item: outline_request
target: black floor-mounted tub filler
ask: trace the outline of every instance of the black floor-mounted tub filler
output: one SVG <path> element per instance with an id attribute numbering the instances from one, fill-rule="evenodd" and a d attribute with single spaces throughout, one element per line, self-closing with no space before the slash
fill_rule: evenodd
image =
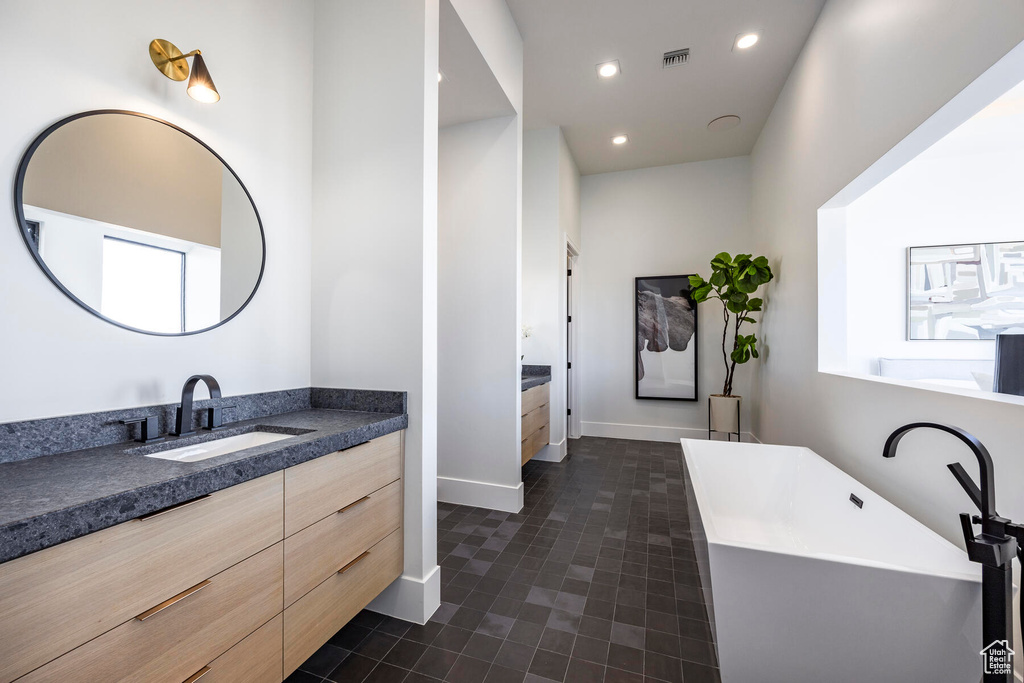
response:
<path id="1" fill-rule="evenodd" d="M 936 423 L 918 422 L 905 425 L 894 431 L 884 445 L 883 457 L 894 458 L 900 440 L 909 432 L 919 428 L 937 429 L 957 437 L 971 449 L 979 463 L 981 486 L 977 486 L 958 461 L 946 466 L 981 512 L 980 516 L 961 512 L 960 520 L 969 559 L 982 565 L 982 605 L 983 613 L 982 636 L 984 648 L 981 653 L 984 683 L 1013 683 L 1012 559 L 1015 555 L 1024 563 L 1024 527 L 998 515 L 995 504 L 995 490 L 993 464 L 989 452 L 977 438 L 960 428 Z M 982 531 L 975 536 L 974 525 L 980 525 Z"/>

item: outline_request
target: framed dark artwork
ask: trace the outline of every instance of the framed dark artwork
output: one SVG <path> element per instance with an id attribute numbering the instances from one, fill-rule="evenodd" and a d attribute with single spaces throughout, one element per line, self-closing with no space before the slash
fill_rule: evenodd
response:
<path id="1" fill-rule="evenodd" d="M 698 401 L 698 376 L 697 307 L 690 295 L 689 275 L 635 277 L 634 305 L 635 349 L 635 399 Z"/>

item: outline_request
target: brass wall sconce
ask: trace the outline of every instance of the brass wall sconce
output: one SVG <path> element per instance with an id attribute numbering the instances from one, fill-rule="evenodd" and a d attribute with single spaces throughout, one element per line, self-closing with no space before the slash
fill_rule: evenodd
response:
<path id="1" fill-rule="evenodd" d="M 160 72 L 168 78 L 175 81 L 182 81 L 189 77 L 190 71 L 187 58 L 193 57 L 191 76 L 187 88 L 188 95 L 199 102 L 212 103 L 219 101 L 220 97 L 201 54 L 200 50 L 196 49 L 184 54 L 171 42 L 161 39 L 154 39 L 149 46 L 149 52 L 152 62 Z"/>

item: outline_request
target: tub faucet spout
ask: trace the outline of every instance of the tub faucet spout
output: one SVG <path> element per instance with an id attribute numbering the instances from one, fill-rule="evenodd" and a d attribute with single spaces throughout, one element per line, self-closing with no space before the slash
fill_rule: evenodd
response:
<path id="1" fill-rule="evenodd" d="M 884 446 L 883 457 L 894 458 L 901 439 L 909 432 L 919 428 L 929 428 L 939 430 L 955 436 L 967 445 L 978 460 L 981 480 L 980 490 L 972 484 L 973 490 L 968 489 L 968 493 L 981 510 L 983 520 L 997 517 L 995 510 L 995 490 L 992 458 L 987 449 L 976 437 L 957 427 L 932 422 L 918 422 L 905 425 L 894 431 L 888 438 Z M 967 475 L 959 464 L 955 463 L 949 466 L 954 475 L 964 487 L 969 480 L 961 479 Z"/>

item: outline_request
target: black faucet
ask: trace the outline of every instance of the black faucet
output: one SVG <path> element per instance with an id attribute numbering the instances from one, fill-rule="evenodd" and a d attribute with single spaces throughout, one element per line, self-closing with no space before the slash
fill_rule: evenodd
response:
<path id="1" fill-rule="evenodd" d="M 179 436 L 191 435 L 195 432 L 192 428 L 194 390 L 199 381 L 203 381 L 207 385 L 211 399 L 221 398 L 221 389 L 216 379 L 210 375 L 193 375 L 183 384 L 181 404 L 176 408 L 176 428 L 172 434 Z M 221 428 L 221 408 L 208 408 L 208 422 L 207 429 L 214 430 Z"/>
<path id="2" fill-rule="evenodd" d="M 958 462 L 948 464 L 948 468 L 981 512 L 981 517 L 960 513 L 960 520 L 969 559 L 982 565 L 983 645 L 986 651 L 1001 640 L 1006 650 L 1013 647 L 1012 603 L 1012 560 L 1015 555 L 1024 563 L 1024 527 L 998 515 L 995 508 L 995 490 L 993 464 L 989 452 L 977 438 L 960 428 L 931 422 L 918 422 L 905 425 L 894 431 L 887 439 L 882 457 L 894 458 L 900 440 L 909 432 L 918 428 L 929 428 L 939 430 L 955 436 L 967 445 L 978 460 L 981 483 L 980 489 Z M 984 670 L 984 683 L 1013 683 L 1012 660 L 1010 656 L 1011 665 L 1000 671 Z M 975 536 L 972 523 L 981 525 L 981 533 Z"/>

